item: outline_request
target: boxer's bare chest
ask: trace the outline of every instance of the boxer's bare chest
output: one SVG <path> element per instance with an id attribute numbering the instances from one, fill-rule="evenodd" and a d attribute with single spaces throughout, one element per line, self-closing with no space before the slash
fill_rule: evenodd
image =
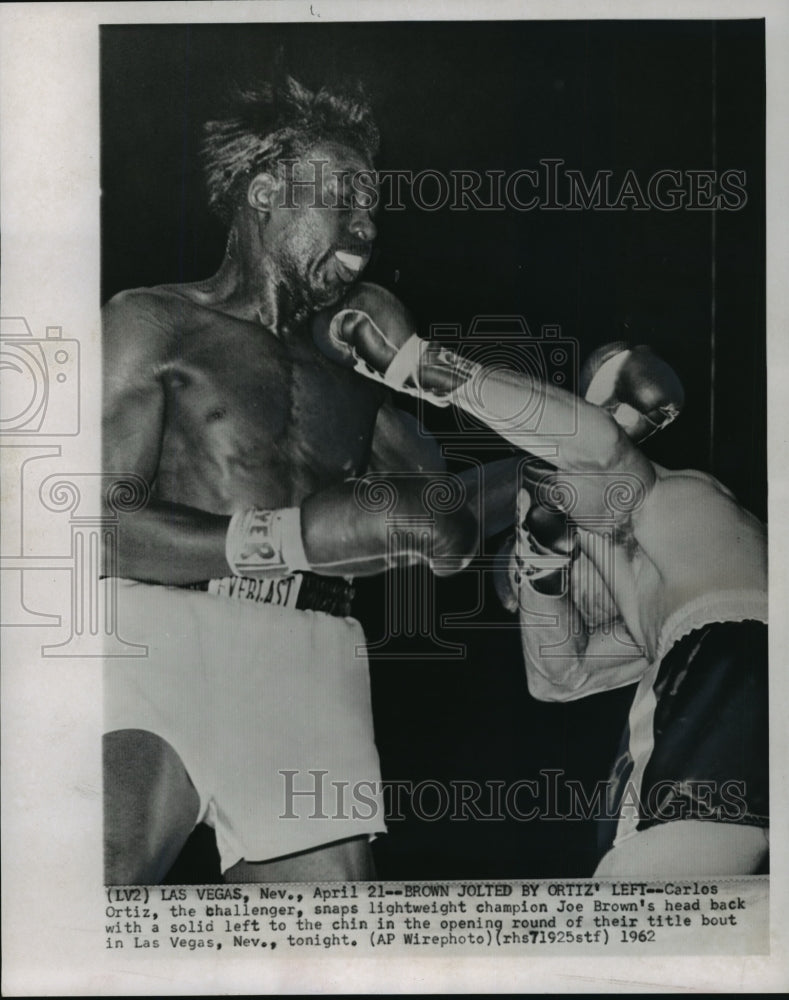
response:
<path id="1" fill-rule="evenodd" d="M 312 343 L 308 329 L 283 340 L 259 325 L 228 317 L 201 319 L 174 339 L 171 353 L 161 372 L 166 400 L 163 441 L 156 490 L 162 496 L 222 513 L 244 502 L 276 506 L 297 504 L 317 489 L 362 471 L 368 462 L 380 394 L 358 377 L 324 359 Z"/>

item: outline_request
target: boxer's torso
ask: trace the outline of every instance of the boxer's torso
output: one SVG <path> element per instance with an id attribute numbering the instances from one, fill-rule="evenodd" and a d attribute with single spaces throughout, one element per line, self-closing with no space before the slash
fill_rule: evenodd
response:
<path id="1" fill-rule="evenodd" d="M 157 498 L 223 514 L 245 505 L 278 507 L 299 505 L 309 493 L 363 471 L 368 461 L 377 410 L 383 396 L 375 386 L 324 359 L 313 345 L 308 326 L 281 338 L 259 324 L 195 302 L 189 292 L 163 288 L 146 293 L 157 297 L 157 315 L 165 317 L 161 346 L 153 362 L 164 396 L 161 450 L 152 491 Z"/>

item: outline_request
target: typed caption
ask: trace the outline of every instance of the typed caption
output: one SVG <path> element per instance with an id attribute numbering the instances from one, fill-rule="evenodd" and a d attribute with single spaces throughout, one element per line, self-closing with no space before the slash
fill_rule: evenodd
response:
<path id="1" fill-rule="evenodd" d="M 691 879 L 657 882 L 621 880 L 371 883 L 299 883 L 211 886 L 110 887 L 105 890 L 104 948 L 147 955 L 263 953 L 279 957 L 293 953 L 431 954 L 452 952 L 549 955 L 554 954 L 759 954 L 768 952 L 768 877 L 730 879 Z"/>

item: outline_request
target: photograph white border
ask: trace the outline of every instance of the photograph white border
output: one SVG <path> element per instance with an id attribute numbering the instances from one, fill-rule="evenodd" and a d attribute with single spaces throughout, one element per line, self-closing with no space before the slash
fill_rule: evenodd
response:
<path id="1" fill-rule="evenodd" d="M 152 995 L 316 992 L 534 992 L 783 991 L 789 986 L 787 903 L 787 708 L 789 701 L 786 673 L 788 520 L 786 377 L 789 372 L 787 215 L 789 6 L 781 1 L 665 2 L 412 2 L 321 0 L 272 3 L 9 3 L 0 8 L 0 220 L 3 242 L 1 285 L 3 315 L 24 315 L 37 337 L 51 324 L 80 339 L 85 373 L 99 368 L 99 24 L 130 23 L 404 20 L 767 18 L 767 221 L 770 557 L 771 583 L 771 798 L 774 810 L 771 881 L 771 955 L 746 957 L 510 958 L 498 952 L 479 957 L 281 959 L 223 955 L 221 960 L 158 956 L 143 966 L 97 946 L 96 926 L 103 914 L 100 779 L 101 684 L 99 660 L 40 661 L 24 628 L 3 637 L 2 718 L 3 995 Z M 80 439 L 62 439 L 62 453 L 75 472 L 98 470 L 99 393 L 84 392 Z"/>

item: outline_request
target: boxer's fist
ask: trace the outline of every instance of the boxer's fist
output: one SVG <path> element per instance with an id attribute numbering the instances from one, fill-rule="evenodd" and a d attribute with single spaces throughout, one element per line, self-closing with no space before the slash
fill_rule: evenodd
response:
<path id="1" fill-rule="evenodd" d="M 367 283 L 361 283 L 351 290 L 338 311 L 332 314 L 324 312 L 317 315 L 313 323 L 313 337 L 318 348 L 328 357 L 353 369 L 363 376 L 382 383 L 391 389 L 423 399 L 442 407 L 450 405 L 450 395 L 459 380 L 464 382 L 472 373 L 466 364 L 447 351 L 427 387 L 422 382 L 424 356 L 429 344 L 414 332 L 415 325 L 409 312 L 395 296 L 381 287 Z"/>
<path id="2" fill-rule="evenodd" d="M 569 571 L 579 551 L 579 544 L 566 514 L 560 511 L 550 510 L 536 503 L 529 508 L 521 528 L 519 552 L 519 568 L 522 578 L 537 592 L 552 596 L 560 596 L 566 592 Z M 553 566 L 537 565 L 529 560 L 535 556 L 557 556 Z"/>
<path id="3" fill-rule="evenodd" d="M 316 315 L 313 325 L 313 335 L 318 348 L 333 360 L 351 367 L 360 361 L 377 375 L 384 376 L 398 352 L 413 335 L 415 328 L 413 318 L 397 297 L 380 286 L 362 282 L 351 289 L 338 310 L 332 312 L 324 311 Z"/>
<path id="4" fill-rule="evenodd" d="M 645 345 L 630 348 L 625 342 L 616 342 L 596 349 L 585 362 L 580 373 L 579 388 L 581 394 L 587 401 L 607 410 L 630 438 L 638 443 L 656 431 L 665 427 L 678 416 L 684 404 L 684 391 L 678 376 L 670 366 Z"/>
<path id="5" fill-rule="evenodd" d="M 450 513 L 431 513 L 427 527 L 422 482 L 408 487 L 401 482 L 396 485 L 398 523 L 391 520 L 387 509 L 359 502 L 359 481 L 349 480 L 320 491 L 307 498 L 302 505 L 302 522 L 304 549 L 311 570 L 322 575 L 345 575 L 368 576 L 395 567 L 406 567 L 427 563 L 437 576 L 452 575 L 465 567 L 476 553 L 479 532 L 475 516 L 466 505 Z M 424 541 L 425 528 L 430 539 Z M 415 530 L 402 530 L 413 525 Z"/>
<path id="6" fill-rule="evenodd" d="M 543 554 L 554 554 L 573 558 L 577 553 L 577 539 L 571 530 L 568 516 L 561 511 L 549 509 L 535 502 L 529 509 L 524 522 L 524 526 L 528 532 L 535 550 Z"/>

